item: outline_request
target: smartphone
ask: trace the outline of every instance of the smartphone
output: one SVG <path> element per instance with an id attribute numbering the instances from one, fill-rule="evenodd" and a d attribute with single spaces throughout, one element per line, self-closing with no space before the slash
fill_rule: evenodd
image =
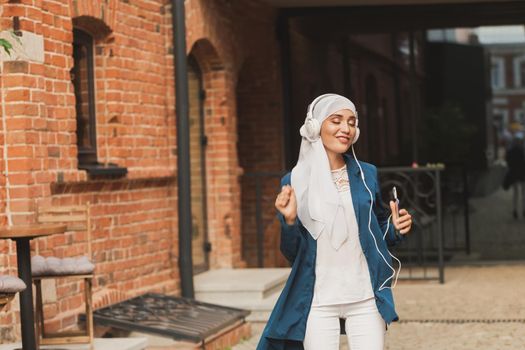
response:
<path id="1" fill-rule="evenodd" d="M 393 186 L 392 191 L 392 197 L 395 203 L 396 203 L 396 208 L 398 218 L 399 216 L 399 200 L 397 194 L 397 190 L 395 186 Z"/>

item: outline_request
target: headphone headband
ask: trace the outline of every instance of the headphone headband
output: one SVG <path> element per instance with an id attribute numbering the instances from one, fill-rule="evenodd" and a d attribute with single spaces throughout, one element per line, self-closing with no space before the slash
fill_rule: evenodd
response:
<path id="1" fill-rule="evenodd" d="M 307 112 L 307 117 L 313 118 L 313 111 L 317 103 L 324 98 L 329 96 L 338 95 L 333 93 L 328 93 L 319 96 L 312 101 L 309 106 Z"/>

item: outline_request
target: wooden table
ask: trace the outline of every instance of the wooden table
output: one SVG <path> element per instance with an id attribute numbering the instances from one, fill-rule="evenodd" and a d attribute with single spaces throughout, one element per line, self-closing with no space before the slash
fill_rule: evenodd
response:
<path id="1" fill-rule="evenodd" d="M 54 234 L 59 234 L 64 233 L 66 229 L 66 225 L 60 224 L 32 224 L 30 225 L 25 225 L 6 227 L 0 228 L 0 239 L 11 239 L 16 241 L 18 274 L 20 279 L 24 281 L 27 287 L 25 290 L 20 293 L 20 309 L 22 340 L 22 348 L 25 350 L 34 350 L 38 349 L 35 337 L 32 286 L 31 260 L 30 253 L 30 241 L 31 239 Z"/>

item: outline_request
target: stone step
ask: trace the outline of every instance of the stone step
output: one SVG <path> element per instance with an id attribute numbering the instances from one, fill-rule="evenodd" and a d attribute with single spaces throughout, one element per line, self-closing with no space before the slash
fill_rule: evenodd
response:
<path id="1" fill-rule="evenodd" d="M 248 268 L 244 269 L 227 269 L 209 270 L 194 277 L 195 298 L 198 300 L 203 300 L 224 305 L 220 302 L 228 302 L 233 299 L 240 302 L 251 302 L 257 300 L 261 300 L 273 294 L 282 290 L 290 272 L 289 268 Z"/>
<path id="2" fill-rule="evenodd" d="M 258 323 L 267 321 L 286 281 L 290 272 L 290 268 L 279 268 L 257 269 L 252 268 L 248 269 L 213 270 L 195 277 L 195 295 L 197 300 L 210 303 L 252 311 L 251 314 L 247 316 L 246 321 L 253 323 Z"/>

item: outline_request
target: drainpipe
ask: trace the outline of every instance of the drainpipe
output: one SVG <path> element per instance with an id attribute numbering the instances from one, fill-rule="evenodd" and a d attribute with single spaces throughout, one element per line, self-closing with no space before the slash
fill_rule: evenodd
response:
<path id="1" fill-rule="evenodd" d="M 176 103 L 177 149 L 177 160 L 178 200 L 179 256 L 179 267 L 181 282 L 181 291 L 182 297 L 190 298 L 194 298 L 191 225 L 191 200 L 189 138 L 189 104 L 187 70 L 186 41 L 185 18 L 184 0 L 172 0 L 173 38 Z"/>

